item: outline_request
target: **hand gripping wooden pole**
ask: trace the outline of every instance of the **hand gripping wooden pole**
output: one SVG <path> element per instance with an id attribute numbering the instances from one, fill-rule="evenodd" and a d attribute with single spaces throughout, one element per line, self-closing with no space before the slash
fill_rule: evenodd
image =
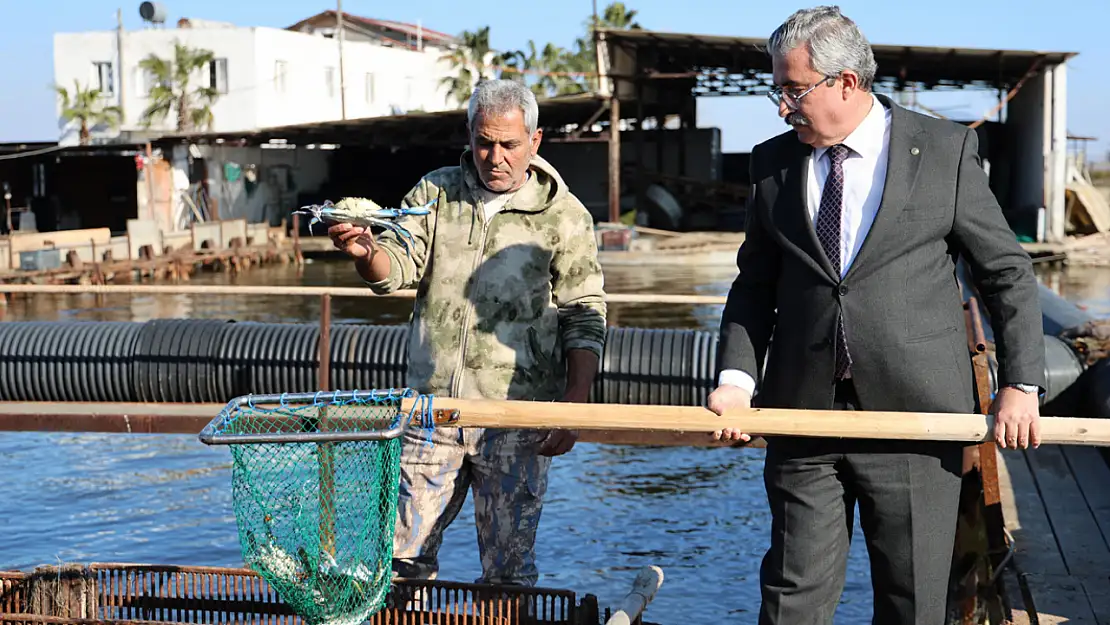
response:
<path id="1" fill-rule="evenodd" d="M 458 399 L 434 397 L 432 401 L 433 415 L 438 426 L 627 431 L 660 431 L 710 434 L 727 427 L 739 429 L 754 436 L 770 435 L 880 439 L 953 441 L 977 443 L 993 441 L 993 418 L 989 415 L 917 412 L 809 410 L 756 408 L 739 410 L 719 416 L 705 408 L 697 407 Z M 1046 416 L 1040 418 L 1041 444 L 1065 444 L 1110 446 L 1110 420 Z M 417 400 L 409 399 L 402 402 L 401 411 L 408 414 Z"/>

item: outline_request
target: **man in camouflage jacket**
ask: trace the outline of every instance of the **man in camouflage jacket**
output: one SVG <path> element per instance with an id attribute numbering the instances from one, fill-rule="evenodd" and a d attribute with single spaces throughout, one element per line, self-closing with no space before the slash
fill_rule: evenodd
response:
<path id="1" fill-rule="evenodd" d="M 426 175 L 403 200 L 404 207 L 423 206 L 435 199 L 430 215 L 406 217 L 397 222 L 413 236 L 408 247 L 390 230 L 372 239 L 364 229 L 343 223 L 328 230 L 337 246 L 355 257 L 356 269 L 374 292 L 383 293 L 415 286 L 417 293 L 411 325 L 407 385 L 421 393 L 461 398 L 586 402 L 604 342 L 606 305 L 591 216 L 550 164 L 537 154 L 541 136 L 535 98 L 526 87 L 511 81 L 487 81 L 477 86 L 469 108 L 470 147 L 462 154 L 459 165 L 438 169 Z M 479 583 L 535 585 L 538 578 L 534 546 L 551 457 L 568 452 L 576 440 L 575 432 L 437 428 L 429 447 L 418 433 L 407 433 L 404 444 L 398 521 L 394 544 L 394 569 L 399 576 L 435 578 L 443 532 L 460 511 L 468 490 L 473 491 L 482 573 Z"/>

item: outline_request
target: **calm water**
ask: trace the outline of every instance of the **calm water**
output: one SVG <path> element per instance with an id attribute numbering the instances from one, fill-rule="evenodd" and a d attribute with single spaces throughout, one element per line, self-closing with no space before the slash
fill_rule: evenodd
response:
<path id="1" fill-rule="evenodd" d="M 649 620 L 662 623 L 709 622 L 754 623 L 758 606 L 758 568 L 766 543 L 769 524 L 761 480 L 762 451 L 632 448 L 579 444 L 572 453 L 555 460 L 537 547 L 542 585 L 596 594 L 603 605 L 621 599 L 641 565 L 655 564 L 665 570 L 665 584 L 648 610 Z M 192 436 L 0 433 L 0 474 L 9 476 L 0 505 L 0 568 L 21 569 L 63 562 L 115 561 L 240 566 L 241 560 L 230 496 L 229 454 L 225 448 L 208 448 Z M 319 301 L 314 298 L 157 296 L 37 296 L 11 303 L 5 320 L 41 319 L 134 320 L 174 317 L 230 318 L 265 321 L 317 321 Z M 703 270 L 607 268 L 606 277 L 609 292 L 725 294 L 735 272 L 727 268 Z M 612 313 L 624 326 L 716 328 L 721 306 L 612 305 Z M 1045 283 L 1098 316 L 1110 316 L 1110 269 L 1076 270 L 1042 276 Z M 469 502 L 446 535 L 440 571 L 443 578 L 470 581 L 479 574 L 472 513 Z M 292 268 L 257 268 L 237 278 L 243 284 L 359 285 L 346 263 L 318 262 L 307 265 L 299 277 Z M 857 529 L 837 624 L 870 622 L 870 581 L 862 538 Z M 409 301 L 333 299 L 336 322 L 398 323 L 407 319 Z M 235 283 L 229 275 L 198 276 L 192 283 Z"/>

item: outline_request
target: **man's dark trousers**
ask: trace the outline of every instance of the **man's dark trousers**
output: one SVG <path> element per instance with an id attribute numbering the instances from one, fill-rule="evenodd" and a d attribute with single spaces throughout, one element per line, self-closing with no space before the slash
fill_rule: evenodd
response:
<path id="1" fill-rule="evenodd" d="M 855 504 L 859 505 L 860 519 L 871 560 L 871 575 L 875 593 L 874 625 L 943 625 L 942 621 L 927 620 L 944 616 L 961 485 L 962 447 L 960 443 L 795 437 L 774 437 L 767 440 L 764 480 L 773 517 L 770 548 L 759 569 L 763 594 L 759 625 L 825 625 L 831 623 L 844 585 Z M 851 379 L 836 384 L 834 410 L 860 410 Z M 789 534 L 789 552 L 783 548 Z"/>

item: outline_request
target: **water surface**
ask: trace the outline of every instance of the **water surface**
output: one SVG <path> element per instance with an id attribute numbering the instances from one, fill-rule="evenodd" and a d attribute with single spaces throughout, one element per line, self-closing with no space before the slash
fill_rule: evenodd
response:
<path id="1" fill-rule="evenodd" d="M 769 520 L 761 479 L 763 455 L 759 450 L 697 450 L 681 448 L 638 448 L 579 444 L 571 454 L 555 459 L 537 546 L 542 585 L 596 594 L 603 605 L 621 599 L 641 566 L 655 564 L 664 570 L 666 582 L 648 611 L 648 620 L 659 623 L 708 622 L 755 623 L 759 603 L 758 568 L 768 537 Z M 107 561 L 236 566 L 242 565 L 230 496 L 230 457 L 227 448 L 208 448 L 192 436 L 29 433 L 0 433 L 0 472 L 7 477 L 6 497 L 0 498 L 0 568 L 26 570 L 45 563 Z M 21 297 L 6 309 L 5 320 L 143 320 L 172 317 L 215 318 L 285 322 L 318 320 L 318 299 L 293 297 L 153 296 L 82 296 Z M 639 269 L 607 268 L 606 281 L 609 292 L 725 294 L 736 272 L 731 267 L 700 269 L 687 267 Z M 261 267 L 238 276 L 210 274 L 195 277 L 192 284 L 360 285 L 347 263 L 314 262 L 299 275 L 292 267 Z M 610 313 L 624 326 L 716 328 L 722 306 L 613 305 Z M 442 578 L 470 581 L 480 574 L 470 502 L 446 533 L 441 566 Z M 866 554 L 857 523 L 837 625 L 870 622 L 870 582 Z M 1110 314 L 1110 271 L 1074 271 L 1043 276 L 1047 284 L 1101 317 Z M 332 301 L 335 322 L 401 323 L 406 320 L 412 303 L 406 300 L 338 298 Z"/>

